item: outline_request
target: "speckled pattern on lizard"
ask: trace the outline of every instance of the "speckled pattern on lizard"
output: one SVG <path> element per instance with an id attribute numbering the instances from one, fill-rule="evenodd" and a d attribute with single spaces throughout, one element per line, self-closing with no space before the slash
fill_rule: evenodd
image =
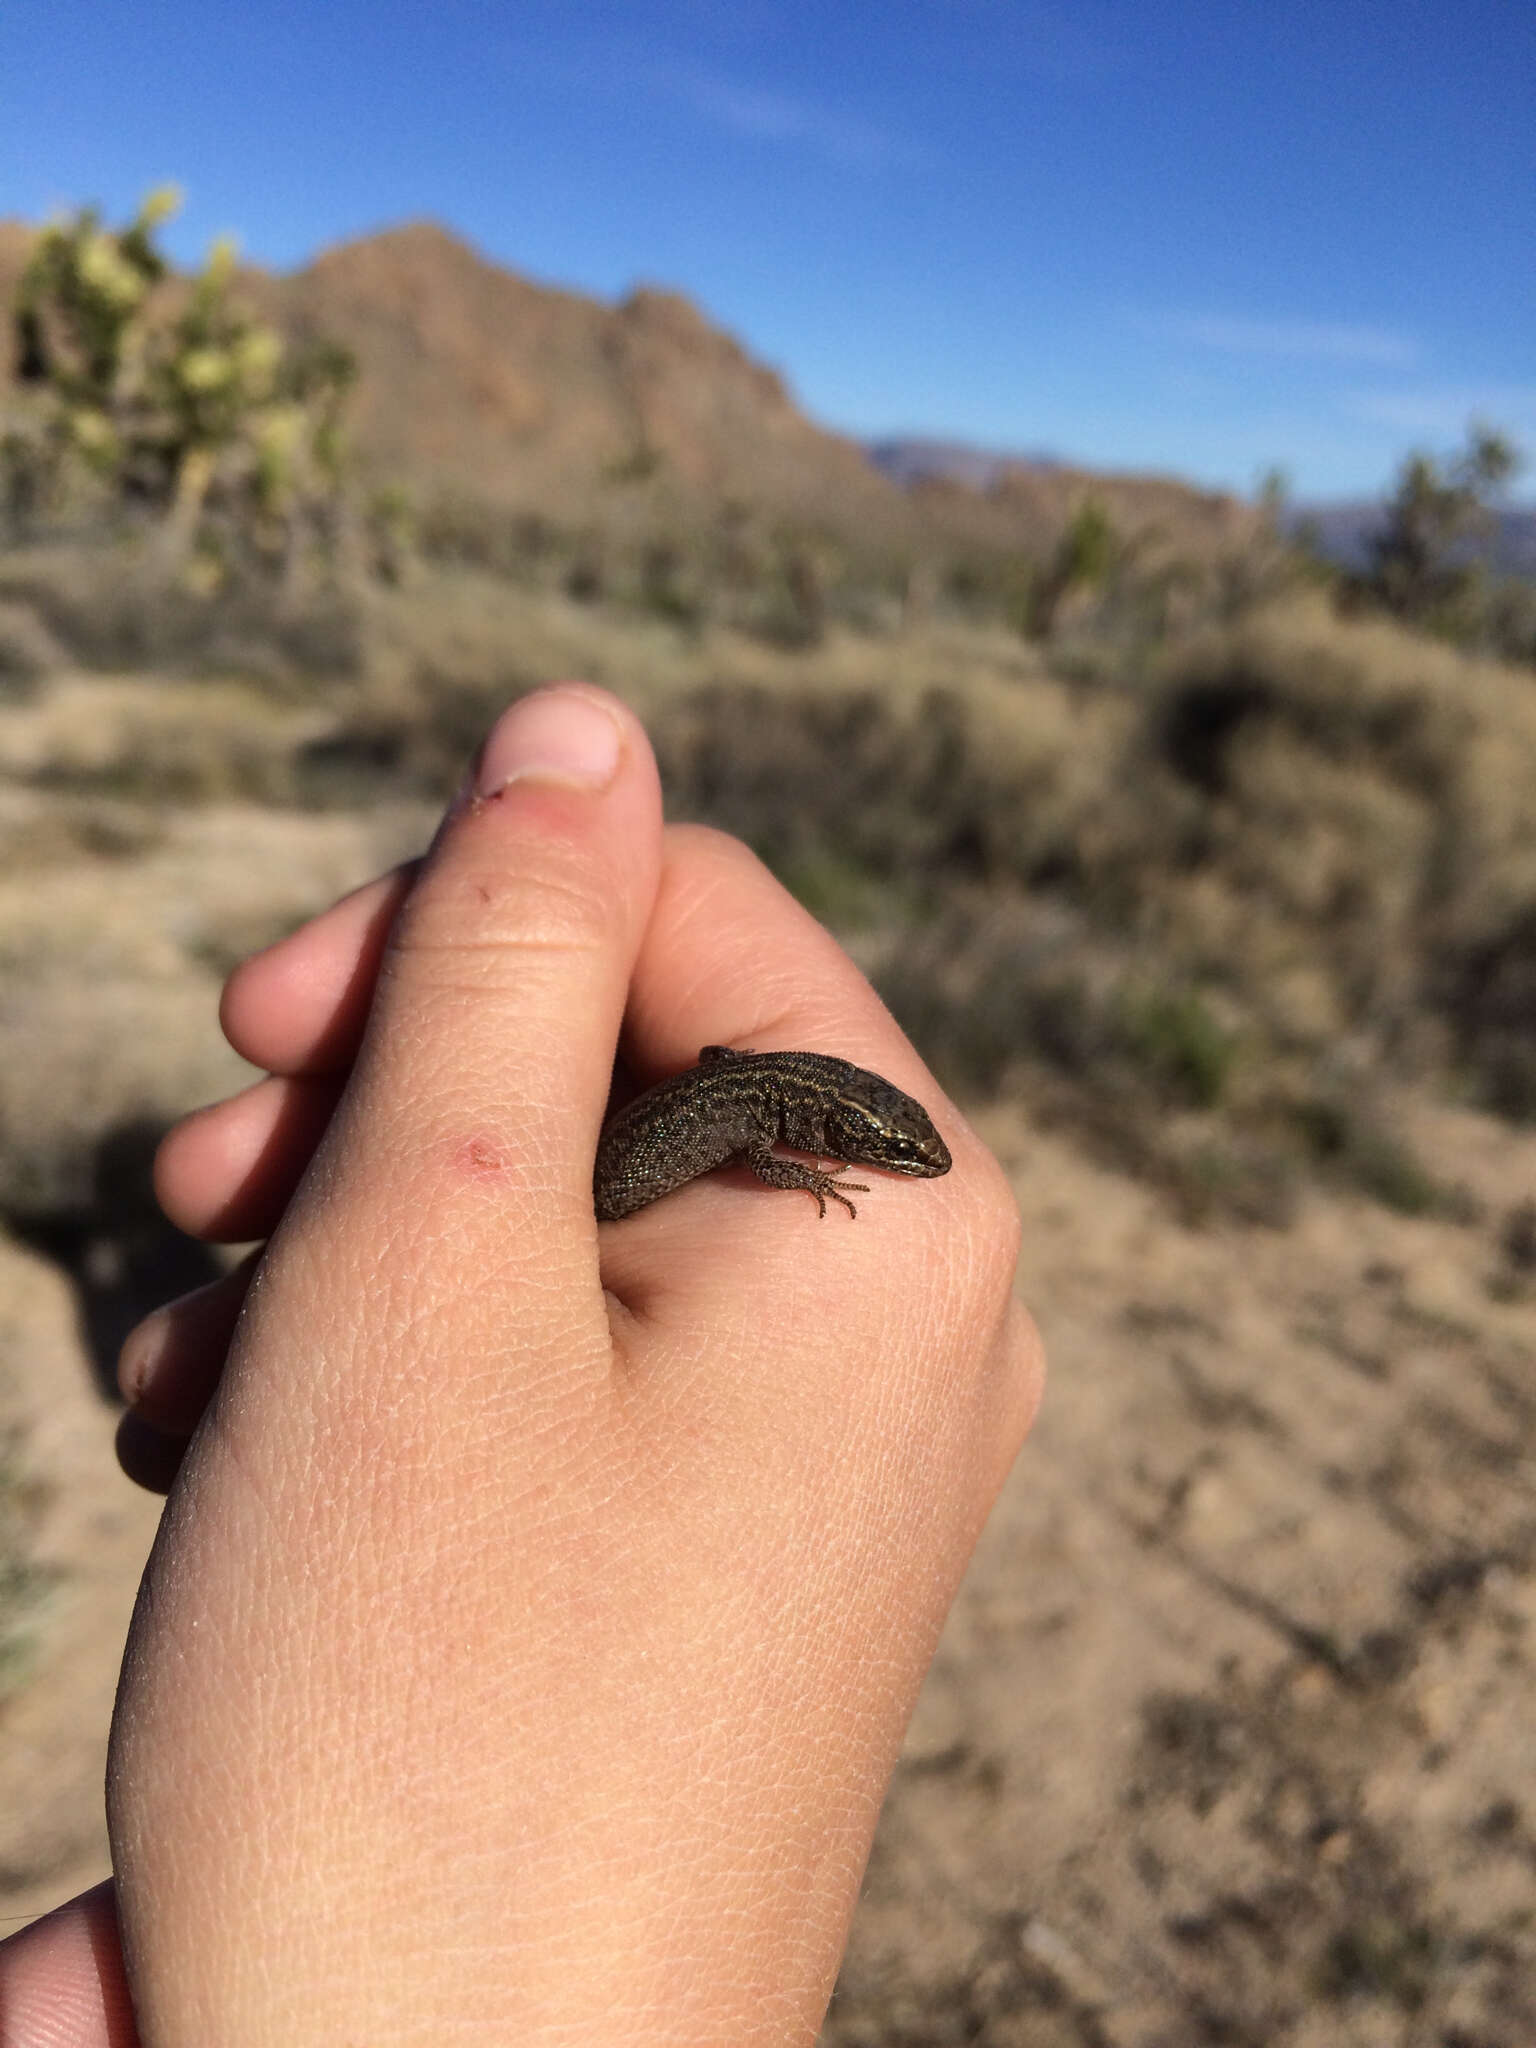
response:
<path id="1" fill-rule="evenodd" d="M 836 1056 L 809 1052 L 738 1052 L 722 1046 L 705 1046 L 697 1065 L 644 1092 L 611 1119 L 600 1137 L 594 1177 L 595 1210 L 600 1221 L 622 1219 L 698 1176 L 728 1164 L 744 1164 L 770 1187 L 811 1192 L 823 1217 L 828 1197 L 857 1214 L 849 1194 L 869 1192 L 868 1186 L 835 1177 L 847 1164 L 912 1177 L 936 1177 L 951 1170 L 951 1155 L 923 1106 L 881 1077 Z M 773 1150 L 775 1142 L 835 1163 L 830 1171 L 782 1157 Z"/>

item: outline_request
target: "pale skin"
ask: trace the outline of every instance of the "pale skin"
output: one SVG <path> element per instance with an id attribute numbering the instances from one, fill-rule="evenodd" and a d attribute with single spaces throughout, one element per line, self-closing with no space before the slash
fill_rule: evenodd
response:
<path id="1" fill-rule="evenodd" d="M 1038 1340 L 1012 1294 L 1019 1222 L 1007 1183 L 844 954 L 739 844 L 704 830 L 662 828 L 654 762 L 639 723 L 604 692 L 565 684 L 514 707 L 481 751 L 479 798 L 455 807 L 423 865 L 372 883 L 233 975 L 223 1005 L 227 1036 L 268 1078 L 179 1124 L 163 1145 L 156 1184 L 172 1219 L 211 1240 L 272 1239 L 248 1296 L 249 1268 L 148 1318 L 124 1347 L 125 1463 L 174 1485 L 130 1639 L 108 1771 L 115 1882 L 0 1947 L 0 2043 L 55 2048 L 336 2048 L 336 2044 L 810 2044 L 830 1994 L 879 1806 L 920 1681 L 979 1529 L 1030 1423 L 1042 1384 Z M 701 1044 L 828 1050 L 881 1073 L 930 1107 L 955 1157 L 943 1180 L 871 1179 L 857 1223 L 732 1171 L 705 1177 L 619 1224 L 595 1225 L 590 1174 L 620 1029 L 626 1061 L 642 1083 L 692 1063 Z"/>

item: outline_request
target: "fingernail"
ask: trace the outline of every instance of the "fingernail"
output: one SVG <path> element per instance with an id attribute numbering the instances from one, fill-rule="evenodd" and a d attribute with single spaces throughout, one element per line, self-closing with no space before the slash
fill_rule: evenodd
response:
<path id="1" fill-rule="evenodd" d="M 484 745 L 475 776 L 475 795 L 485 801 L 518 781 L 535 781 L 593 790 L 605 788 L 618 770 L 623 738 L 615 720 L 603 706 L 579 691 L 556 687 L 534 693 L 510 707 L 493 728 Z"/>

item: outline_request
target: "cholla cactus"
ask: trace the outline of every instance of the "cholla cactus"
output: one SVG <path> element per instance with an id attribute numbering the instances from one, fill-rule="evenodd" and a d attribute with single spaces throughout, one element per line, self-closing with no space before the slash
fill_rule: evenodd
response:
<path id="1" fill-rule="evenodd" d="M 153 287 L 165 277 L 167 265 L 153 243 L 154 230 L 180 206 L 180 194 L 171 186 L 152 192 L 129 227 L 115 234 L 102 227 L 97 211 L 87 208 L 71 220 L 53 222 L 40 234 L 19 286 L 16 307 L 19 375 L 23 381 L 47 383 L 77 414 L 110 412 L 131 374 L 131 329 Z"/>
<path id="2" fill-rule="evenodd" d="M 147 299 L 167 269 L 153 242 L 154 230 L 180 203 L 172 187 L 152 193 L 130 226 L 116 234 L 104 228 L 94 208 L 50 225 L 39 234 L 17 291 L 14 310 L 17 374 L 23 397 L 6 424 L 8 496 L 13 514 L 57 505 L 71 469 L 110 482 L 124 460 L 124 424 L 140 379 L 135 334 Z"/>
<path id="3" fill-rule="evenodd" d="M 108 231 L 92 209 L 43 230 L 24 275 L 15 308 L 19 372 L 46 400 L 45 459 L 55 480 L 70 470 L 94 479 L 114 500 L 163 514 L 163 552 L 180 564 L 195 547 L 214 561 L 240 553 L 279 561 L 292 572 L 306 539 L 322 541 L 334 527 L 341 468 L 340 413 L 354 370 L 349 354 L 329 343 L 290 348 L 277 331 L 258 322 L 236 302 L 235 244 L 222 238 L 186 291 L 176 292 L 153 236 L 181 202 L 173 187 L 152 194 L 126 229 Z"/>

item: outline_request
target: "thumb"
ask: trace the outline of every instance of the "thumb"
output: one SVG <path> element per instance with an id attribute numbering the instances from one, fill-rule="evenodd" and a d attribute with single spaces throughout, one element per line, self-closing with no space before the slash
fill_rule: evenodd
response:
<path id="1" fill-rule="evenodd" d="M 654 759 L 640 723 L 614 696 L 583 685 L 561 684 L 519 700 L 494 726 L 394 924 L 355 1073 L 327 1144 L 322 1179 L 329 1195 L 343 1174 L 349 1195 L 386 1211 L 385 1237 L 398 1245 L 402 1216 L 411 1216 L 471 1257 L 484 1238 L 504 1279 L 521 1269 L 545 1272 L 554 1251 L 590 1258 L 593 1243 L 592 1164 L 633 964 L 655 896 L 660 869 L 661 801 Z"/>

